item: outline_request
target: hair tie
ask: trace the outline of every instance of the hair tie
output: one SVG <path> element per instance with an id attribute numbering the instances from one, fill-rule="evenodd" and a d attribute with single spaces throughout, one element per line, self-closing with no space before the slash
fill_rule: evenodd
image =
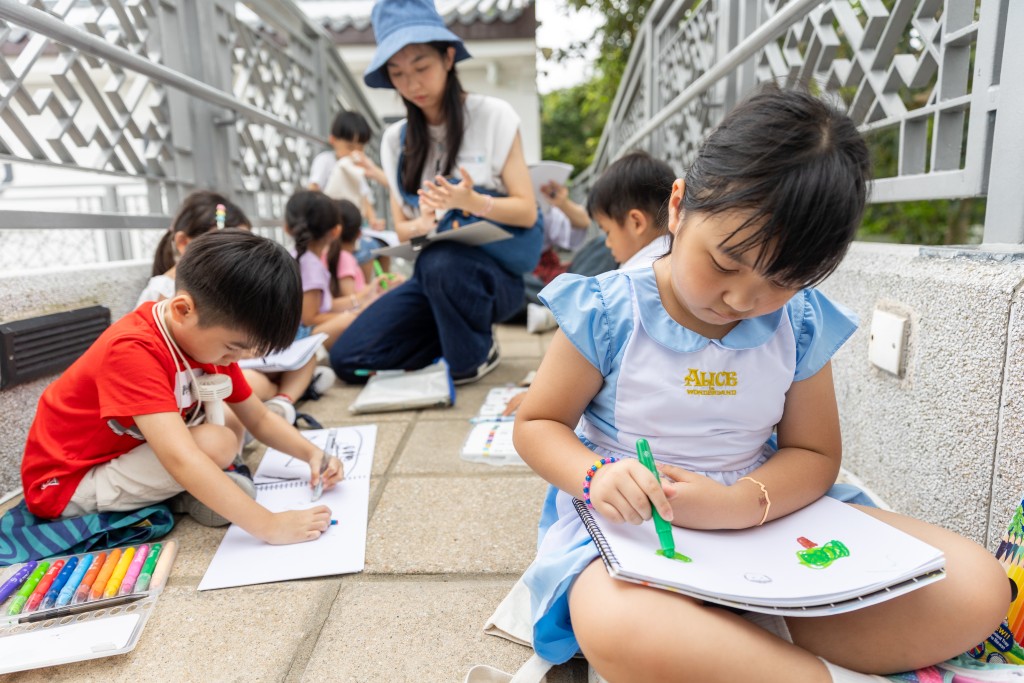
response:
<path id="1" fill-rule="evenodd" d="M 217 204 L 215 213 L 216 229 L 221 230 L 225 228 L 226 218 L 226 208 L 224 204 Z"/>

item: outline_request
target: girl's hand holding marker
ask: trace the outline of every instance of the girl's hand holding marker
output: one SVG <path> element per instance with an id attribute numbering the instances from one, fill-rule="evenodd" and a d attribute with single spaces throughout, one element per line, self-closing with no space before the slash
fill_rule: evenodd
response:
<path id="1" fill-rule="evenodd" d="M 590 499 L 595 509 L 609 520 L 617 523 L 626 522 L 637 525 L 652 517 L 652 503 L 665 520 L 671 522 L 674 517 L 674 511 L 669 501 L 677 495 L 676 487 L 670 482 L 659 482 L 652 473 L 635 459 L 622 459 L 612 466 L 606 465 L 594 471 L 590 484 Z"/>

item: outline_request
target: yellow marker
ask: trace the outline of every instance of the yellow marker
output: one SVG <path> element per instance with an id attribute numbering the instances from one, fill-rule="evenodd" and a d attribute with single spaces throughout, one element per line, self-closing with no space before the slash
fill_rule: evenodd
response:
<path id="1" fill-rule="evenodd" d="M 125 550 L 114 569 L 106 585 L 104 593 L 104 597 L 115 597 L 125 576 L 133 558 L 135 551 L 135 547 L 131 547 Z"/>

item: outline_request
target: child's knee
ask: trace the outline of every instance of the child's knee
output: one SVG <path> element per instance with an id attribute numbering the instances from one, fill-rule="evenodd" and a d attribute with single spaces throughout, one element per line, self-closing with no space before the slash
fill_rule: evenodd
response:
<path id="1" fill-rule="evenodd" d="M 211 424 L 203 424 L 195 427 L 190 430 L 198 447 L 222 469 L 225 469 L 231 465 L 238 452 L 238 436 L 229 427 Z"/>

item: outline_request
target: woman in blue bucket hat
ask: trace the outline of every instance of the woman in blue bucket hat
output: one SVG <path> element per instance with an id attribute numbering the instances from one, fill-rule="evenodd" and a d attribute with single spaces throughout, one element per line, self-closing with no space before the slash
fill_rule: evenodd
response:
<path id="1" fill-rule="evenodd" d="M 366 369 L 416 369 L 443 355 L 457 384 L 476 381 L 492 370 L 501 359 L 491 326 L 516 314 L 523 301 L 522 275 L 535 269 L 544 238 L 521 143 L 519 116 L 506 101 L 463 91 L 454 65 L 470 56 L 461 39 L 449 30 L 430 0 L 382 0 L 373 7 L 372 18 L 377 47 L 363 80 L 371 87 L 396 89 L 406 106 L 407 118 L 386 129 L 381 144 L 381 166 L 389 179 L 392 212 L 397 233 L 403 241 L 485 220 L 504 228 L 511 238 L 476 247 L 450 241 L 433 242 L 419 253 L 411 280 L 387 293 L 357 318 L 331 350 L 331 364 L 342 379 L 351 382 L 365 381 Z"/>

